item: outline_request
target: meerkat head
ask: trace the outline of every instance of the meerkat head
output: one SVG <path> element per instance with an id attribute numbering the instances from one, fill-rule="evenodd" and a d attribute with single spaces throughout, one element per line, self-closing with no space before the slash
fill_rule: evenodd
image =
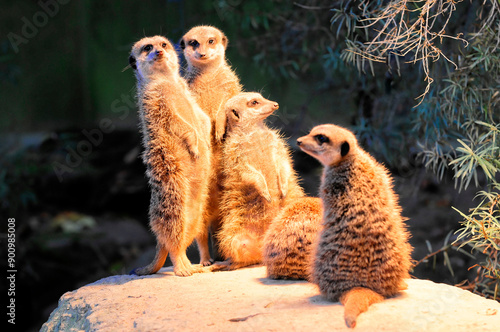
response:
<path id="1" fill-rule="evenodd" d="M 226 48 L 228 43 L 228 39 L 219 29 L 209 26 L 197 26 L 188 31 L 182 38 L 180 41 L 180 46 L 189 65 L 198 68 L 211 64 L 224 61 Z"/>
<path id="2" fill-rule="evenodd" d="M 337 166 L 343 161 L 353 156 L 356 152 L 358 147 L 356 138 L 353 133 L 348 130 L 338 126 L 330 124 L 315 126 L 309 134 L 298 139 L 297 144 L 302 150 L 320 161 L 325 166 Z"/>
<path id="3" fill-rule="evenodd" d="M 262 121 L 279 108 L 279 104 L 276 102 L 268 100 L 262 97 L 261 94 L 253 92 L 243 92 L 233 97 L 226 102 L 225 107 L 227 126 L 228 130 L 235 127 L 247 127 L 264 122 Z"/>
<path id="4" fill-rule="evenodd" d="M 153 37 L 145 37 L 134 44 L 129 57 L 129 64 L 134 70 L 139 83 L 144 84 L 156 77 L 163 76 L 178 72 L 179 68 L 177 53 L 171 43 L 164 36 L 155 36 Z"/>

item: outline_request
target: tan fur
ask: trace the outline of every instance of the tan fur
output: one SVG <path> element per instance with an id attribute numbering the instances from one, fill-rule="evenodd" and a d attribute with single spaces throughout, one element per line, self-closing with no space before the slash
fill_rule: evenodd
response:
<path id="1" fill-rule="evenodd" d="M 344 318 L 346 325 L 350 328 L 354 328 L 356 324 L 357 317 L 363 312 L 367 311 L 370 305 L 376 303 L 383 301 L 384 297 L 378 293 L 368 288 L 360 287 L 354 287 L 348 291 L 343 293 L 340 298 L 340 302 L 344 305 L 345 310 L 344 314 Z"/>
<path id="2" fill-rule="evenodd" d="M 226 139 L 223 149 L 224 171 L 224 190 L 222 196 L 221 216 L 222 224 L 218 237 L 223 255 L 231 260 L 231 268 L 236 268 L 262 262 L 262 242 L 264 234 L 273 218 L 277 215 L 282 208 L 295 198 L 303 196 L 303 192 L 298 183 L 297 177 L 291 166 L 291 160 L 288 148 L 277 132 L 266 127 L 264 120 L 278 108 L 278 104 L 263 98 L 259 93 L 242 93 L 228 100 L 226 107 L 226 112 L 228 119 L 228 130 Z"/>
<path id="3" fill-rule="evenodd" d="M 323 172 L 320 193 L 324 208 L 323 229 L 319 236 L 315 249 L 312 277 L 322 293 L 330 300 L 335 301 L 341 300 L 345 305 L 345 314 L 346 324 L 350 327 L 355 327 L 357 315 L 366 310 L 371 303 L 378 302 L 384 297 L 394 296 L 407 286 L 403 279 L 409 277 L 411 247 L 408 242 L 408 235 L 397 197 L 392 188 L 392 181 L 386 169 L 362 149 L 358 145 L 356 138 L 349 130 L 333 125 L 323 125 L 313 128 L 309 135 L 299 138 L 297 142 L 303 151 L 318 159 L 325 167 Z"/>
<path id="4" fill-rule="evenodd" d="M 223 108 L 227 100 L 239 93 L 242 89 L 238 78 L 227 63 L 225 57 L 225 52 L 228 42 L 227 38 L 219 29 L 209 26 L 197 26 L 188 31 L 181 39 L 180 44 L 188 65 L 186 76 L 191 90 L 202 110 L 210 117 L 212 124 L 212 141 L 213 157 L 212 161 L 213 172 L 211 177 L 209 211 L 212 227 L 216 232 L 219 226 L 219 209 L 223 178 L 221 162 L 222 148 L 222 141 L 225 131 L 225 114 Z"/>
<path id="5" fill-rule="evenodd" d="M 209 261 L 207 223 L 205 212 L 208 196 L 209 172 L 211 164 L 210 121 L 207 115 L 203 113 L 190 94 L 186 82 L 180 76 L 177 54 L 169 41 L 161 36 L 142 38 L 133 46 L 129 61 L 135 71 L 138 82 L 138 103 L 142 129 L 144 150 L 143 160 L 147 167 L 147 175 L 151 189 L 151 198 L 149 214 L 151 228 L 157 238 L 157 249 L 154 261 L 150 265 L 133 271 L 138 275 L 152 274 L 158 271 L 163 265 L 169 252 L 176 275 L 187 276 L 203 270 L 192 266 L 186 255 L 186 250 L 195 237 L 198 243 L 202 263 Z"/>
<path id="6" fill-rule="evenodd" d="M 278 279 L 310 279 L 310 267 L 312 247 L 316 240 L 320 228 L 322 217 L 322 204 L 321 199 L 312 197 L 303 197 L 290 202 L 271 223 L 269 228 L 266 233 L 264 238 L 263 261 L 267 268 L 267 274 L 269 278 Z"/>

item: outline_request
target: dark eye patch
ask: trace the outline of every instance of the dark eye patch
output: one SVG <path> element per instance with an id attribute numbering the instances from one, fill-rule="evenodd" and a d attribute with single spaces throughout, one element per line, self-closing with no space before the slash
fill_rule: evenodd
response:
<path id="1" fill-rule="evenodd" d="M 152 50 L 153 48 L 154 47 L 150 44 L 148 44 L 144 46 L 142 50 L 148 52 Z"/>
<path id="2" fill-rule="evenodd" d="M 321 145 L 325 143 L 328 143 L 330 141 L 328 137 L 322 134 L 319 134 L 314 136 L 317 142 Z"/>
<path id="3" fill-rule="evenodd" d="M 197 40 L 192 40 L 188 42 L 188 46 L 189 45 L 193 47 L 197 47 L 199 44 Z"/>

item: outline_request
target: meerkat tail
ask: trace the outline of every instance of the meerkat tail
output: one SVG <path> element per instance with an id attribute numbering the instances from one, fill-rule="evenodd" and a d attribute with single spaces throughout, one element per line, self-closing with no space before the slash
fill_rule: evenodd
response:
<path id="1" fill-rule="evenodd" d="M 135 269 L 129 274 L 134 274 L 139 276 L 153 274 L 155 273 L 162 268 L 164 264 L 168 254 L 168 252 L 164 246 L 159 243 L 158 243 L 156 247 L 156 253 L 154 258 L 152 262 L 148 265 L 144 267 Z"/>
<path id="2" fill-rule="evenodd" d="M 383 301 L 383 296 L 367 288 L 361 287 L 356 287 L 346 292 L 341 296 L 340 301 L 344 306 L 344 317 L 347 327 L 352 328 L 356 327 L 356 320 L 359 315 L 367 310 L 370 305 L 376 303 Z"/>

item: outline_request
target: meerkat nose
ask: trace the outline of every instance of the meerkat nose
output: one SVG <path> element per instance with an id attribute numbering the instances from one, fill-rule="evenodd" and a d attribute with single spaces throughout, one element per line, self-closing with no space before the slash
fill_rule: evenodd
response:
<path id="1" fill-rule="evenodd" d="M 298 140 L 297 138 L 297 144 L 299 147 L 302 143 L 299 138 Z"/>
<path id="2" fill-rule="evenodd" d="M 277 103 L 276 102 L 273 106 L 274 109 L 278 109 L 279 108 L 279 104 Z"/>
<path id="3" fill-rule="evenodd" d="M 158 55 L 163 55 L 163 50 L 157 50 L 156 53 Z"/>

